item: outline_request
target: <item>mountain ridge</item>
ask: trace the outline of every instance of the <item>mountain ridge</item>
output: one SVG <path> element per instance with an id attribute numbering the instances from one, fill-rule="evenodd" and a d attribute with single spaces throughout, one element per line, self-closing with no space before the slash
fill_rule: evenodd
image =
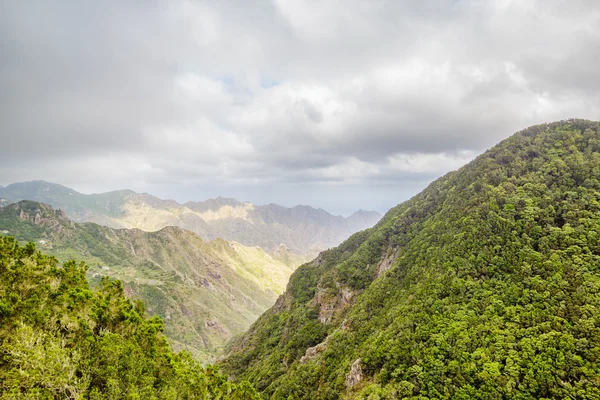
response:
<path id="1" fill-rule="evenodd" d="M 338 247 L 321 253 L 315 260 L 298 268 L 291 276 L 285 293 L 240 337 L 228 345 L 228 352 L 219 366 L 234 379 L 248 379 L 266 399 L 321 399 L 524 398 L 595 398 L 600 396 L 600 170 L 600 122 L 571 120 L 531 127 L 515 134 L 460 169 L 442 176 L 413 198 L 391 209 L 373 228 L 355 234 Z"/>
<path id="2" fill-rule="evenodd" d="M 83 194 L 64 186 L 43 181 L 13 183 L 0 190 L 0 198 L 5 198 L 4 205 L 21 200 L 39 201 L 64 210 L 75 222 L 93 222 L 114 228 L 137 228 L 147 231 L 156 231 L 168 225 L 178 226 L 196 233 L 206 240 L 212 240 L 220 237 L 250 246 L 259 246 L 268 251 L 275 251 L 282 242 L 292 251 L 298 254 L 315 255 L 320 251 L 335 246 L 353 233 L 372 225 L 382 216 L 376 212 L 355 213 L 348 217 L 334 216 L 324 210 L 302 205 L 289 208 L 274 204 L 258 205 L 222 197 L 199 202 L 188 202 L 181 204 L 173 200 L 164 200 L 149 194 L 123 190 L 97 194 Z"/>

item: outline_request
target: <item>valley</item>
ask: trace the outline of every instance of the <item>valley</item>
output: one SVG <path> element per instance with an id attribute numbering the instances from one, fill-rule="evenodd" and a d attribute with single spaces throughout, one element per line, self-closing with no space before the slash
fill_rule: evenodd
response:
<path id="1" fill-rule="evenodd" d="M 87 310 L 75 320 L 62 314 L 56 326 L 41 313 L 37 320 L 53 328 L 49 333 L 24 323 L 13 311 L 40 298 L 22 295 L 26 302 L 0 303 L 0 317 L 8 315 L 16 338 L 38 337 L 25 353 L 11 352 L 20 346 L 8 339 L 6 365 L 18 365 L 18 354 L 47 351 L 37 343 L 47 339 L 54 350 L 65 331 L 85 334 L 89 319 L 100 315 L 84 304 L 114 291 L 123 297 L 119 302 L 127 314 L 113 314 L 116 322 L 131 317 L 139 327 L 160 340 L 162 329 L 174 351 L 187 350 L 197 361 L 215 363 L 224 375 L 218 375 L 212 367 L 203 370 L 190 359 L 177 368 L 195 368 L 205 386 L 187 393 L 193 398 L 201 393 L 226 393 L 223 398 L 303 399 L 542 398 L 597 398 L 599 393 L 600 291 L 600 123 L 583 120 L 570 120 L 530 127 L 506 139 L 465 166 L 434 181 L 425 190 L 390 210 L 374 227 L 355 233 L 338 246 L 322 252 L 315 258 L 295 253 L 282 244 L 268 253 L 257 247 L 221 239 L 205 241 L 193 232 L 175 226 L 152 232 L 73 222 L 66 213 L 39 202 L 26 200 L 0 207 L 0 232 L 24 242 L 33 241 L 43 253 L 56 256 L 62 265 L 27 246 L 19 248 L 8 238 L 0 237 L 0 273 L 7 274 L 7 282 L 20 279 L 20 271 L 44 267 L 30 276 L 49 282 L 44 287 L 20 283 L 4 287 L 4 292 L 38 290 L 50 302 L 57 287 Z M 86 359 L 68 353 L 68 364 L 83 376 L 101 373 L 96 356 L 83 348 Z M 130 377 L 133 360 L 120 349 L 117 353 L 128 366 L 115 381 L 125 389 L 127 378 L 139 389 L 145 384 Z M 86 333 L 104 353 L 104 335 L 112 329 Z M 209 206 L 195 208 L 208 221 L 220 219 Z M 11 381 L 19 381 L 14 368 L 0 370 Z M 240 217 L 240 208 L 224 209 L 220 199 L 221 212 Z M 72 379 L 71 384 L 88 390 L 87 382 Z M 170 354 L 171 346 L 159 345 L 161 354 Z M 64 284 L 65 274 L 81 275 Z M 173 390 L 185 393 L 186 383 Z M 140 319 L 140 313 L 159 318 Z M 158 368 L 146 373 L 158 377 Z M 185 351 L 171 357 L 187 357 Z M 86 261 L 79 265 L 67 259 Z M 30 364 L 30 372 L 41 366 Z"/>
<path id="2" fill-rule="evenodd" d="M 600 67 L 600 4 L 599 0 L 251 1 L 27 1 L 2 1 L 0 13 L 0 400 L 600 400 Z"/>
<path id="3" fill-rule="evenodd" d="M 161 317 L 165 322 L 165 333 L 176 350 L 186 349 L 203 362 L 213 360 L 231 337 L 241 333 L 264 311 L 274 303 L 278 295 L 282 293 L 293 270 L 308 258 L 290 252 L 283 244 L 270 255 L 257 247 L 248 247 L 235 242 L 221 239 L 205 242 L 193 233 L 177 227 L 167 227 L 155 232 L 144 232 L 138 229 L 114 229 L 91 223 L 74 223 L 62 212 L 40 202 L 23 201 L 0 208 L 0 234 L 17 238 L 21 242 L 35 242 L 40 250 L 55 256 L 62 262 L 72 259 L 88 263 L 87 276 L 92 286 L 97 286 L 103 277 L 121 280 L 126 296 L 144 301 L 148 315 Z"/>

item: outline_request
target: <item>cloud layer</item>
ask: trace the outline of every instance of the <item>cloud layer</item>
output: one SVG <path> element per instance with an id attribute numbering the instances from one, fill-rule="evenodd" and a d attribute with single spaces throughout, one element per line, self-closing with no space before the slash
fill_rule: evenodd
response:
<path id="1" fill-rule="evenodd" d="M 392 0 L 283 0 L 257 1 L 157 1 L 122 1 L 4 2 L 0 7 L 0 184 L 33 179 L 57 181 L 84 191 L 101 191 L 126 187 L 184 200 L 197 200 L 225 194 L 254 202 L 305 203 L 344 213 L 357 208 L 385 209 L 407 198 L 432 179 L 467 162 L 484 149 L 528 125 L 573 117 L 600 119 L 600 9 L 594 0 L 425 0 L 421 2 Z"/>

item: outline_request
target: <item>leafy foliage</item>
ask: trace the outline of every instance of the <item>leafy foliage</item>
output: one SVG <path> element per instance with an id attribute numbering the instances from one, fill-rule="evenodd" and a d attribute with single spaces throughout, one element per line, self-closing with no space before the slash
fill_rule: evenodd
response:
<path id="1" fill-rule="evenodd" d="M 232 345 L 228 356 L 220 365 L 236 379 L 250 379 L 265 398 L 286 399 L 402 399 L 450 398 L 455 399 L 600 399 L 600 123 L 572 120 L 528 128 L 496 146 L 466 166 L 435 181 L 419 195 L 389 211 L 375 228 L 354 236 L 339 247 L 321 255 L 315 262 L 301 267 L 293 274 L 285 295 L 251 327 L 250 331 Z M 356 384 L 348 384 L 346 378 L 354 362 L 359 359 L 362 375 Z M 298 347 L 314 346 L 315 341 L 322 341 L 321 351 L 307 359 Z M 343 292 L 354 294 L 348 305 L 341 300 Z M 328 320 L 323 318 L 333 304 L 333 316 Z"/>
<path id="2" fill-rule="evenodd" d="M 72 261 L 60 265 L 55 258 L 40 253 L 31 242 L 22 248 L 14 238 L 0 236 L 0 398 L 9 399 L 241 399 L 259 398 L 254 389 L 246 382 L 232 384 L 213 367 L 202 368 L 188 353 L 173 354 L 163 334 L 163 321 L 156 317 L 145 319 L 143 302 L 132 303 L 125 297 L 120 281 L 103 279 L 97 291 L 90 290 L 85 277 L 86 266 Z"/>
<path id="3" fill-rule="evenodd" d="M 22 242 L 36 241 L 43 252 L 55 256 L 60 262 L 75 259 L 84 260 L 89 267 L 87 274 L 92 286 L 96 286 L 104 275 L 122 281 L 126 295 L 145 302 L 148 314 L 161 317 L 165 322 L 165 333 L 176 350 L 187 349 L 198 361 L 209 362 L 217 356 L 226 342 L 234 335 L 243 333 L 276 299 L 283 290 L 294 267 L 300 264 L 299 256 L 291 254 L 285 264 L 258 248 L 227 242 L 221 239 L 205 242 L 193 233 L 176 227 L 169 227 L 157 232 L 108 228 L 92 223 L 77 224 L 72 221 L 62 211 L 34 201 L 23 201 L 0 208 L 0 235 L 4 231 Z M 289 253 L 283 248 L 279 253 L 284 257 Z"/>

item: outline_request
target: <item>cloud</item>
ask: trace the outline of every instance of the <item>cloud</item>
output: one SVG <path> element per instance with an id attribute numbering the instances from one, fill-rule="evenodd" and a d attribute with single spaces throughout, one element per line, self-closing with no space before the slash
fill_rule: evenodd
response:
<path id="1" fill-rule="evenodd" d="M 469 161 L 481 151 L 528 125 L 572 117 L 597 119 L 600 112 L 600 73 L 596 66 L 600 53 L 600 12 L 594 0 L 498 0 L 492 1 L 282 0 L 253 2 L 176 0 L 168 2 L 69 1 L 51 5 L 45 2 L 10 2 L 0 5 L 0 185 L 27 179 L 47 179 L 92 192 L 126 187 L 194 201 L 210 196 L 229 195 L 258 202 L 305 203 L 347 211 L 356 208 L 388 208 L 410 196 L 430 180 Z"/>

